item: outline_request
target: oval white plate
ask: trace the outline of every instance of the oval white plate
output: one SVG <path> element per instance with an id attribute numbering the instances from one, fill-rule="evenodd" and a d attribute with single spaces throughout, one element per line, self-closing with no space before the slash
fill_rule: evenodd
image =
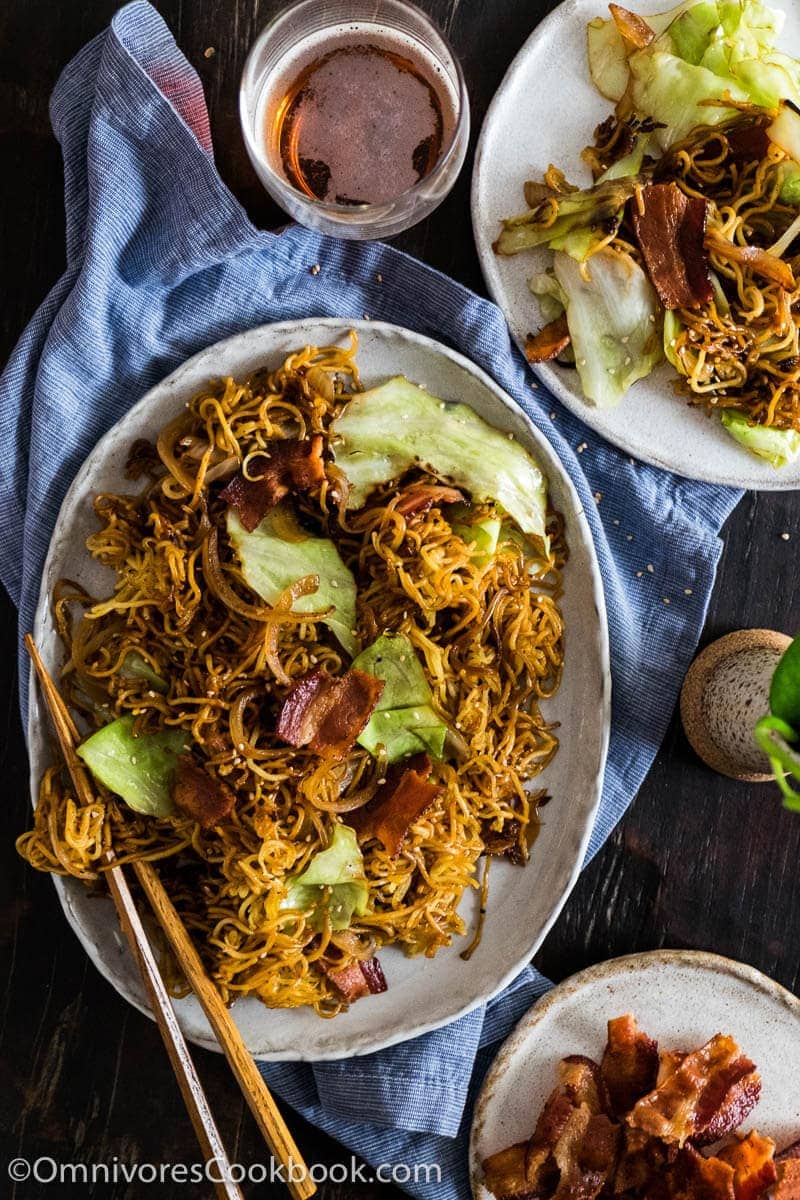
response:
<path id="1" fill-rule="evenodd" d="M 716 955 L 695 951 L 658 951 L 622 957 L 585 970 L 565 981 L 535 1004 L 503 1045 L 487 1075 L 476 1103 L 470 1143 L 470 1172 L 475 1200 L 494 1200 L 484 1183 L 481 1164 L 488 1156 L 532 1134 L 537 1114 L 557 1082 L 557 1063 L 569 1054 L 583 1054 L 599 1061 L 605 1046 L 607 1020 L 632 1012 L 641 1028 L 664 1049 L 691 1050 L 720 1032 L 732 1035 L 745 1054 L 755 1062 L 762 1078 L 762 1098 L 745 1124 L 773 1138 L 780 1150 L 800 1137 L 800 1039 L 797 1034 L 800 1017 L 800 1000 L 755 969 Z"/>
<path id="2" fill-rule="evenodd" d="M 273 1010 L 254 999 L 239 1000 L 233 1011 L 249 1049 L 258 1058 L 319 1060 L 369 1052 L 433 1029 L 471 1010 L 499 991 L 531 957 L 558 914 L 580 870 L 599 801 L 608 738 L 610 690 L 607 631 L 602 586 L 588 526 L 577 495 L 554 452 L 513 401 L 490 378 L 462 356 L 421 335 L 376 322 L 317 319 L 264 326 L 230 338 L 197 354 L 151 391 L 99 442 L 77 475 L 59 514 L 47 559 L 34 633 L 49 671 L 57 673 L 63 656 L 50 611 L 51 588 L 66 575 L 97 595 L 110 589 L 111 573 L 93 562 L 85 548 L 86 536 L 97 526 L 90 503 L 96 491 L 136 490 L 122 475 L 128 449 L 134 438 L 152 437 L 212 375 L 245 375 L 264 363 L 276 367 L 287 353 L 306 343 L 321 345 L 344 339 L 350 327 L 359 330 L 358 362 L 366 387 L 400 372 L 446 399 L 466 402 L 496 427 L 512 432 L 535 455 L 548 478 L 552 502 L 565 516 L 570 555 L 565 574 L 566 665 L 562 686 L 546 710 L 549 719 L 561 722 L 562 748 L 538 781 L 554 796 L 527 869 L 497 863 L 482 946 L 468 964 L 458 957 L 466 941 L 441 950 L 434 960 L 407 958 L 392 948 L 380 954 L 390 989 L 330 1021 L 321 1020 L 310 1009 Z M 148 1011 L 141 983 L 122 941 L 111 901 L 90 899 L 78 881 L 55 879 L 66 915 L 97 967 L 124 996 L 143 1011 Z M 51 753 L 47 719 L 32 678 L 29 732 L 33 796 Z M 195 998 L 189 997 L 176 1005 L 186 1037 L 209 1048 L 218 1047 Z M 476 896 L 468 895 L 462 911 L 471 924 L 476 914 Z M 503 911 L 524 915 L 510 924 Z"/>
<path id="3" fill-rule="evenodd" d="M 492 249 L 502 218 L 524 210 L 523 184 L 527 178 L 540 178 L 551 161 L 576 183 L 590 184 L 590 174 L 579 158 L 581 150 L 591 141 L 594 128 L 614 107 L 596 91 L 589 74 L 586 47 L 586 25 L 592 17 L 608 14 L 604 0 L 565 0 L 535 29 L 513 61 L 488 110 L 476 150 L 472 186 L 472 218 L 475 241 L 489 292 L 504 312 L 515 340 L 521 347 L 528 333 L 543 324 L 538 304 L 526 285 L 529 277 L 550 265 L 553 253 L 544 248 L 500 258 Z M 553 393 L 583 421 L 625 452 L 649 463 L 695 479 L 755 490 L 792 490 L 800 487 L 800 461 L 778 470 L 741 448 L 724 430 L 718 420 L 693 407 L 672 391 L 673 369 L 665 364 L 649 377 L 636 383 L 616 409 L 599 409 L 585 402 L 576 371 L 541 363 L 536 372 Z M 769 0 L 773 7 L 784 7 L 787 17 L 780 46 L 800 54 L 800 7 L 795 0 Z M 629 6 L 644 15 L 669 9 L 669 0 L 637 0 Z"/>

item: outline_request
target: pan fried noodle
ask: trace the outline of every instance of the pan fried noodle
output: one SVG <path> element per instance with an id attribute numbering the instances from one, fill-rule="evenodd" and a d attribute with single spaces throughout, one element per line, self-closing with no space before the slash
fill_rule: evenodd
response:
<path id="1" fill-rule="evenodd" d="M 157 456 L 145 443 L 134 446 L 128 469 L 148 474 L 146 485 L 135 494 L 101 494 L 94 503 L 101 528 L 86 543 L 93 557 L 116 573 L 111 594 L 94 598 L 66 579 L 58 585 L 52 603 L 68 657 L 61 682 L 65 698 L 90 730 L 129 714 L 139 735 L 170 728 L 186 731 L 194 761 L 236 794 L 232 811 L 209 829 L 179 812 L 167 818 L 138 814 L 100 785 L 91 806 L 79 805 L 61 762 L 44 773 L 33 830 L 19 840 L 19 851 L 34 867 L 91 882 L 102 878 L 104 852 L 113 846 L 119 861 L 157 860 L 164 883 L 226 1002 L 252 994 L 270 1006 L 312 1005 L 321 1016 L 333 1016 L 348 1004 L 329 974 L 369 959 L 384 943 L 429 956 L 467 930 L 456 909 L 465 890 L 478 887 L 478 858 L 494 849 L 523 862 L 536 832 L 542 794 L 525 788 L 557 752 L 557 738 L 538 708 L 558 687 L 562 664 L 562 620 L 557 606 L 565 552 L 560 517 L 549 514 L 550 551 L 537 563 L 529 541 L 507 541 L 486 561 L 450 525 L 445 504 L 405 516 L 397 508 L 412 487 L 438 480 L 417 468 L 372 492 L 362 509 L 346 509 L 348 483 L 331 459 L 331 424 L 360 386 L 353 335 L 350 347 L 306 348 L 290 355 L 277 371 L 210 383 L 160 435 Z M 369 893 L 365 911 L 342 930 L 302 909 L 286 909 L 287 884 L 332 842 L 333 831 L 372 799 L 387 774 L 386 754 L 353 746 L 342 760 L 286 744 L 275 734 L 277 713 L 296 680 L 321 667 L 340 677 L 350 661 L 319 614 L 291 611 L 299 594 L 313 593 L 315 579 L 300 580 L 269 607 L 248 585 L 227 534 L 221 486 L 279 438 L 322 435 L 326 473 L 319 487 L 292 500 L 303 529 L 330 538 L 357 581 L 357 634 L 365 647 L 386 631 L 408 637 L 432 689 L 432 707 L 449 728 L 445 760 L 432 764 L 432 780 L 443 789 L 408 831 L 399 854 L 391 856 L 377 838 L 358 834 Z M 175 995 L 186 988 L 165 952 L 166 979 Z M 487 516 L 501 515 L 488 504 L 472 507 Z M 133 653 L 143 670 L 126 670 Z"/>
<path id="2" fill-rule="evenodd" d="M 800 431 L 800 273 L 800 243 L 791 236 L 783 254 L 774 251 L 798 217 L 798 209 L 778 201 L 788 157 L 775 143 L 769 141 L 764 157 L 741 162 L 731 152 L 732 138 L 744 128 L 763 130 L 765 121 L 745 115 L 720 128 L 700 127 L 672 152 L 664 169 L 672 174 L 681 192 L 708 201 L 706 239 L 710 263 L 722 289 L 708 304 L 678 310 L 680 330 L 671 343 L 676 365 L 683 377 L 682 390 L 697 404 L 719 409 L 732 408 L 745 412 L 753 423 Z"/>

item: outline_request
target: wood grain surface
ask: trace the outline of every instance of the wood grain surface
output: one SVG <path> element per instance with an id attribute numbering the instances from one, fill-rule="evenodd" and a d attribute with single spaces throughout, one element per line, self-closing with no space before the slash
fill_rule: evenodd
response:
<path id="1" fill-rule="evenodd" d="M 17 859 L 13 841 L 29 824 L 27 765 L 16 695 L 16 616 L 5 595 L 0 602 L 2 836 L 0 882 L 0 1195 L 29 1200 L 77 1196 L 92 1200 L 177 1199 L 208 1194 L 202 1188 L 178 1185 L 11 1185 L 5 1166 L 14 1155 L 53 1157 L 56 1161 L 195 1162 L 194 1137 L 155 1026 L 124 1003 L 89 963 L 61 914 L 51 882 Z M 611 955 L 667 946 L 709 949 L 746 961 L 795 991 L 800 981 L 800 890 L 795 883 L 800 855 L 800 819 L 782 811 L 773 786 L 740 784 L 712 773 L 694 758 L 675 718 L 643 790 L 606 847 L 586 871 L 536 961 L 554 980 Z M 104 27 L 117 6 L 113 0 L 1 0 L 0 46 L 3 296 L 0 333 L 4 358 L 64 264 L 61 156 L 48 121 L 48 97 L 59 71 L 81 46 Z M 725 549 L 703 642 L 734 628 L 760 625 L 794 633 L 800 623 L 796 561 L 800 540 L 797 498 L 789 493 L 745 497 L 723 531 Z M 286 219 L 261 190 L 246 159 L 238 128 L 236 92 L 246 50 L 277 4 L 248 0 L 156 0 L 180 45 L 203 79 L 211 113 L 217 163 L 224 178 L 258 224 L 271 228 Z M 474 140 L 489 100 L 523 39 L 553 5 L 537 0 L 418 0 L 449 34 L 464 66 L 472 102 Z M 451 197 L 425 223 L 396 239 L 397 244 L 479 291 L 484 291 L 469 225 L 469 160 Z M 222 1056 L 196 1050 L 199 1069 L 232 1159 L 245 1164 L 265 1161 L 261 1138 Z M 285 1109 L 307 1162 L 350 1163 L 350 1153 Z M 402 1194 L 384 1183 L 323 1184 L 322 1200 L 370 1200 Z M 283 1188 L 268 1184 L 245 1190 L 247 1195 L 283 1196 Z"/>

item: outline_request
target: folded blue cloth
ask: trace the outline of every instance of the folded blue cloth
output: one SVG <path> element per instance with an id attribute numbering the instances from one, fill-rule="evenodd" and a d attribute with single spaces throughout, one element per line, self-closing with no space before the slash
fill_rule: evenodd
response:
<path id="1" fill-rule="evenodd" d="M 316 315 L 372 316 L 419 330 L 460 349 L 491 374 L 524 408 L 555 448 L 577 486 L 590 521 L 606 591 L 613 676 L 613 727 L 602 804 L 588 854 L 597 851 L 636 794 L 663 736 L 680 683 L 699 638 L 721 546 L 716 534 L 740 493 L 672 477 L 619 454 L 533 383 L 497 308 L 432 269 L 384 245 L 338 242 L 294 226 L 278 236 L 256 230 L 215 172 L 202 87 L 158 14 L 142 0 L 118 12 L 109 30 L 89 44 L 66 68 L 52 96 L 51 115 L 64 156 L 68 270 L 30 322 L 0 380 L 0 521 L 5 541 L 0 577 L 20 611 L 21 631 L 30 630 L 47 546 L 62 497 L 87 452 L 147 389 L 197 350 L 231 334 L 265 322 Z M 439 1163 L 442 1180 L 398 1179 L 417 1197 L 462 1200 L 468 1195 L 465 1143 L 472 1094 L 498 1043 L 548 983 L 529 967 L 496 1001 L 438 1032 L 376 1054 L 339 1063 L 264 1065 L 271 1086 L 310 1119 L 374 1163 Z M 27 708 L 27 665 L 21 657 L 22 711 Z"/>

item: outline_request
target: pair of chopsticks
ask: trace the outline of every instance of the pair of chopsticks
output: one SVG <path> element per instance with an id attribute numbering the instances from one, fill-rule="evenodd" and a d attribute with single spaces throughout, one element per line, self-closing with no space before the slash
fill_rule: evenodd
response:
<path id="1" fill-rule="evenodd" d="M 316 1191 L 300 1153 L 229 1012 L 208 975 L 182 921 L 151 864 L 139 860 L 132 865 L 144 893 L 216 1035 L 259 1128 L 274 1157 L 286 1168 L 286 1182 L 294 1200 L 308 1200 Z M 122 928 L 126 935 L 150 999 L 152 1008 L 205 1161 L 214 1160 L 215 1193 L 225 1200 L 243 1200 L 243 1194 L 232 1178 L 230 1163 L 152 951 L 121 865 L 116 865 L 113 851 L 108 852 L 109 867 L 105 872 Z M 69 774 L 80 802 L 87 805 L 93 802 L 93 791 L 83 764 L 74 750 L 80 738 L 71 716 L 41 658 L 31 634 L 25 636 L 25 646 L 31 657 Z"/>

